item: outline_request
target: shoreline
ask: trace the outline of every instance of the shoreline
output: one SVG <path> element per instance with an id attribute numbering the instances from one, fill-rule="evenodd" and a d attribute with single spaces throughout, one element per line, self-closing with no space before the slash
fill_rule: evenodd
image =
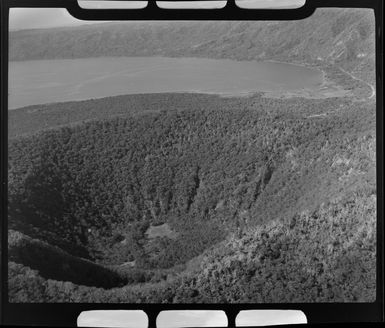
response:
<path id="1" fill-rule="evenodd" d="M 142 57 L 128 56 L 113 56 L 111 57 L 92 57 L 80 58 L 58 59 L 42 59 L 42 61 L 50 61 L 65 60 L 65 61 L 109 58 L 114 59 L 152 58 L 189 60 L 190 59 L 202 60 L 201 59 L 217 61 L 217 60 L 224 61 L 267 63 L 273 63 L 294 66 L 318 71 L 321 75 L 321 83 L 316 86 L 304 87 L 294 90 L 279 90 L 273 88 L 269 90 L 256 90 L 221 92 L 214 91 L 196 90 L 173 91 L 161 92 L 124 93 L 99 97 L 71 99 L 31 104 L 15 107 L 9 107 L 8 110 L 10 111 L 32 106 L 39 106 L 48 105 L 56 103 L 77 102 L 89 100 L 128 95 L 149 94 L 190 94 L 205 94 L 228 98 L 249 97 L 259 93 L 268 98 L 289 98 L 296 97 L 310 99 L 323 99 L 327 98 L 351 96 L 360 99 L 372 99 L 376 93 L 375 87 L 369 83 L 356 77 L 352 74 L 339 67 L 324 61 L 310 62 L 306 62 L 298 60 L 291 62 L 276 59 L 256 60 L 237 60 L 226 58 L 192 57 L 184 57 L 146 56 Z M 363 86 L 370 88 L 370 95 L 360 97 L 363 92 Z M 13 63 L 22 63 L 40 61 L 41 60 L 18 61 Z M 346 81 L 346 76 L 353 81 Z"/>

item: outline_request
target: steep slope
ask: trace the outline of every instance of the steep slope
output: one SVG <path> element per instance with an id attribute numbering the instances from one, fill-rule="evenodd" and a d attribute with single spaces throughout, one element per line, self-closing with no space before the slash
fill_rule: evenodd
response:
<path id="1" fill-rule="evenodd" d="M 124 96 L 77 102 L 28 107 L 10 112 L 9 169 L 9 223 L 10 231 L 9 295 L 12 302 L 138 302 L 149 303 L 186 302 L 370 302 L 375 296 L 376 184 L 376 122 L 375 105 L 369 96 L 320 99 L 270 99 L 258 94 L 247 98 L 222 98 L 215 96 L 182 94 Z M 368 10 L 327 9 L 318 11 L 311 19 L 295 22 L 170 22 L 102 24 L 97 28 L 87 27 L 12 32 L 10 36 L 10 59 L 15 60 L 71 58 L 98 56 L 196 56 L 220 58 L 293 61 L 324 67 L 339 82 L 347 78 L 370 87 L 374 82 L 374 14 Z M 165 235 L 149 236 L 157 227 L 167 227 Z"/>
<path id="2" fill-rule="evenodd" d="M 228 58 L 240 60 L 265 60 L 276 59 L 286 61 L 300 61 L 304 62 L 323 61 L 341 66 L 348 71 L 372 83 L 374 79 L 373 71 L 375 50 L 374 49 L 374 15 L 371 10 L 361 9 L 318 9 L 314 15 L 309 18 L 300 21 L 284 22 L 149 22 L 106 24 L 69 28 L 60 28 L 48 30 L 33 30 L 10 32 L 10 60 L 52 59 L 57 58 L 81 58 L 99 56 L 182 56 L 220 58 Z"/>
<path id="3" fill-rule="evenodd" d="M 127 268 L 126 273 L 130 278 L 128 295 L 138 295 L 138 301 L 155 301 L 168 295 L 167 301 L 184 300 L 209 301 L 202 291 L 190 295 L 185 286 L 179 295 L 167 282 L 167 277 L 172 280 L 195 257 L 207 252 L 206 265 L 220 255 L 221 243 L 235 233 L 241 238 L 248 230 L 264 232 L 271 224 L 287 230 L 286 221 L 301 215 L 305 221 L 321 216 L 320 227 L 315 221 L 306 229 L 293 230 L 284 242 L 277 240 L 277 248 L 288 249 L 281 254 L 286 258 L 269 267 L 271 271 L 293 270 L 311 261 L 309 252 L 300 261 L 288 266 L 286 257 L 300 252 L 287 246 L 299 239 L 308 242 L 314 238 L 313 231 L 323 230 L 339 216 L 348 221 L 336 227 L 337 232 L 330 231 L 330 238 L 343 239 L 341 234 L 345 230 L 347 240 L 355 245 L 360 241 L 355 236 L 362 227 L 369 237 L 362 246 L 372 252 L 375 233 L 375 207 L 361 209 L 363 203 L 374 204 L 376 191 L 375 172 L 375 111 L 373 103 L 358 103 L 346 98 L 320 102 L 326 109 L 315 108 L 315 100 L 293 99 L 289 101 L 267 99 L 259 96 L 236 104 L 222 98 L 224 106 L 202 109 L 174 109 L 122 116 L 43 131 L 31 136 L 11 139 L 9 149 L 10 228 L 60 248 L 73 256 L 81 256 L 97 262 L 117 266 L 135 265 L 134 269 Z M 372 296 L 372 285 L 362 286 L 362 294 L 352 291 L 354 283 L 349 280 L 344 288 L 344 300 L 360 300 Z M 167 222 L 174 236 L 149 239 L 146 235 L 147 228 Z M 351 277 L 360 277 L 363 267 L 370 264 L 362 262 L 353 270 L 348 259 L 347 264 L 329 263 L 331 267 Z M 126 292 L 113 289 L 109 292 L 90 296 L 95 301 L 101 299 L 128 300 Z M 319 261 L 329 261 L 328 255 L 321 252 L 330 241 L 319 233 Z M 136 283 L 153 280 L 155 269 L 169 270 L 157 273 L 163 282 L 149 285 L 142 290 Z M 311 300 L 324 299 L 331 301 L 340 298 L 340 293 L 330 295 L 307 294 Z M 308 273 L 299 271 L 299 289 L 310 285 Z M 330 274 L 327 282 L 336 289 L 340 280 Z M 17 264 L 31 265 L 25 258 L 18 256 L 12 259 Z M 345 249 L 336 247 L 333 252 L 334 257 L 343 256 Z M 70 286 L 67 297 L 81 297 Z M 227 300 L 237 302 L 242 299 L 229 293 Z M 263 300 L 274 301 L 274 294 L 266 293 Z M 191 284 L 198 278 L 196 271 L 188 278 Z M 230 242 L 226 247 L 230 253 L 237 252 Z M 42 263 L 31 268 L 44 272 Z M 206 276 L 202 276 L 202 285 L 207 287 Z M 238 275 L 242 290 L 244 276 Z M 253 247 L 254 243 L 248 240 L 245 247 Z M 172 291 L 163 293 L 163 284 Z M 41 260 L 30 258 L 36 264 Z M 371 269 L 375 264 L 370 257 Z M 18 273 L 19 280 L 25 274 Z M 213 293 L 213 301 L 219 296 Z M 254 242 L 259 247 L 258 237 Z M 373 273 L 370 268 L 368 279 Z"/>
<path id="4" fill-rule="evenodd" d="M 376 280 L 376 247 L 375 216 L 376 199 L 375 195 L 353 195 L 326 203 L 313 212 L 304 212 L 280 222 L 273 222 L 249 231 L 239 238 L 234 237 L 203 255 L 203 260 L 195 270 L 156 284 L 144 284 L 106 290 L 75 285 L 69 282 L 49 281 L 42 278 L 39 273 L 20 264 L 10 263 L 10 293 L 11 301 L 46 302 L 84 302 L 173 303 L 229 303 L 352 302 L 371 302 L 375 300 Z"/>
<path id="5" fill-rule="evenodd" d="M 209 253 L 202 262 L 200 273 L 190 281 L 189 288 L 196 290 L 196 296 L 200 301 L 217 302 L 275 302 L 315 302 L 374 301 L 376 281 L 376 240 L 375 225 L 376 195 L 365 195 L 353 194 L 347 197 L 343 196 L 329 203 L 325 203 L 313 212 L 303 212 L 294 216 L 289 220 L 284 220 L 261 226 L 238 239 L 234 238 Z"/>
<path id="6" fill-rule="evenodd" d="M 108 288 L 125 285 L 127 282 L 115 272 L 91 262 L 77 257 L 72 256 L 58 248 L 41 241 L 33 239 L 19 232 L 10 230 L 8 236 L 8 255 L 9 261 L 17 261 L 33 269 L 38 269 L 41 276 L 47 279 L 51 279 L 69 281 L 81 285 L 94 286 Z"/>

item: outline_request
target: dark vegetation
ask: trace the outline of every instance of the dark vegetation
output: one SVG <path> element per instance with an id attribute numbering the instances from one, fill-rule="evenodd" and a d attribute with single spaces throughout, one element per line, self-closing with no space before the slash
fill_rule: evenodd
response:
<path id="1" fill-rule="evenodd" d="M 231 98 L 194 94 L 158 94 L 111 97 L 103 99 L 26 107 L 9 112 L 9 296 L 11 302 L 133 302 L 157 303 L 232 302 L 367 302 L 375 299 L 376 189 L 376 122 L 374 98 L 363 101 L 367 96 L 321 99 L 269 99 L 257 94 L 247 98 Z M 96 56 L 187 56 L 251 60 L 274 59 L 327 66 L 334 78 L 340 67 L 369 83 L 374 81 L 374 38 L 373 13 L 365 10 L 319 10 L 311 19 L 295 22 L 209 22 L 104 24 L 96 29 L 89 26 L 73 28 L 13 32 L 10 36 L 10 59 L 15 60 L 69 58 Z M 148 233 L 155 226 L 169 227 L 164 235 L 151 238 Z M 342 83 L 345 75 L 337 75 L 338 84 Z M 359 88 L 351 83 L 353 94 Z"/>
<path id="2" fill-rule="evenodd" d="M 375 226 L 376 217 L 375 212 L 376 201 L 375 196 L 361 198 L 361 194 L 322 206 L 316 211 L 303 213 L 282 222 L 276 222 L 253 229 L 240 239 L 233 238 L 218 246 L 215 250 L 205 253 L 199 266 L 193 270 L 162 282 L 133 285 L 106 290 L 100 288 L 79 286 L 72 283 L 42 279 L 37 271 L 13 262 L 9 263 L 10 285 L 10 301 L 47 302 L 98 302 L 163 303 L 167 302 L 204 303 L 251 303 L 330 302 L 370 302 L 375 300 L 376 277 Z"/>
<path id="3" fill-rule="evenodd" d="M 12 138 L 16 136 L 32 134 L 40 131 L 62 126 L 71 126 L 77 123 L 93 120 L 103 120 L 117 116 L 122 117 L 134 115 L 172 110 L 189 110 L 210 108 L 217 109 L 224 107 L 229 108 L 233 108 L 244 107 L 249 103 L 247 99 L 227 98 L 221 98 L 214 95 L 166 93 L 160 94 L 143 94 L 108 97 L 101 100 L 100 99 L 59 103 L 38 105 L 12 110 L 8 112 L 9 120 L 9 136 Z"/>
<path id="4" fill-rule="evenodd" d="M 38 123 L 30 130 L 35 134 L 11 138 L 9 146 L 9 227 L 30 237 L 19 237 L 23 242 L 11 243 L 10 294 L 13 300 L 79 301 L 180 302 L 274 302 L 281 293 L 287 295 L 286 301 L 352 301 L 372 299 L 374 294 L 375 264 L 375 105 L 347 99 L 311 100 L 296 98 L 289 100 L 274 100 L 261 97 L 234 99 L 194 95 L 177 95 L 180 109 L 161 109 L 138 113 L 127 107 L 125 115 L 89 121 L 46 130 Z M 175 234 L 151 239 L 146 234 L 148 227 L 167 223 Z M 68 269 L 58 274 L 58 267 L 45 265 L 55 255 Z M 94 280 L 88 280 L 87 270 L 76 270 L 83 263 L 96 266 Z M 188 108 L 190 98 L 202 97 L 201 108 Z M 108 289 L 96 278 L 99 274 L 116 288 Z M 50 114 L 49 108 L 29 114 L 43 117 Z M 112 98 L 89 101 L 101 107 Z M 133 105 L 141 97 L 127 95 Z M 210 107 L 210 103 L 224 105 Z"/>
<path id="5" fill-rule="evenodd" d="M 11 261 L 19 261 L 31 268 L 37 268 L 41 276 L 45 278 L 54 278 L 55 280 L 70 281 L 80 285 L 95 286 L 95 285 L 106 288 L 111 288 L 121 284 L 127 283 L 116 273 L 111 270 L 104 268 L 84 259 L 72 256 L 62 250 L 44 242 L 38 240 L 34 240 L 29 237 L 22 234 L 22 233 L 10 230 L 9 235 L 9 251 L 8 256 Z"/>

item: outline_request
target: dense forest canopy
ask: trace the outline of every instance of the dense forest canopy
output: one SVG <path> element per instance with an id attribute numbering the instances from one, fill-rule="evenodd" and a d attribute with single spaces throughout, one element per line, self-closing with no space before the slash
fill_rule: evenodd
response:
<path id="1" fill-rule="evenodd" d="M 298 215 L 314 217 L 331 202 L 336 209 L 354 217 L 354 221 L 346 221 L 344 229 L 354 234 L 346 239 L 357 242 L 354 231 L 362 229 L 359 216 L 375 219 L 375 106 L 346 99 L 332 99 L 327 105 L 339 109 L 327 116 L 311 113 L 307 106 L 314 107 L 314 100 L 294 99 L 288 102 L 257 97 L 238 100 L 236 110 L 232 99 L 195 95 L 178 95 L 189 105 L 189 96 L 206 101 L 204 108 L 160 109 L 146 113 L 128 109 L 126 114 L 45 130 L 38 126 L 32 135 L 15 137 L 10 140 L 9 165 L 9 198 L 10 228 L 33 238 L 35 246 L 39 240 L 46 242 L 39 247 L 48 253 L 57 252 L 48 247 L 58 247 L 71 268 L 81 265 L 76 258 L 99 263 L 102 277 L 110 269 L 109 278 L 113 286 L 132 285 L 145 282 L 163 284 L 163 278 L 178 279 L 200 264 L 200 257 L 216 261 L 216 246 L 234 233 L 243 240 L 254 231 L 262 234 L 261 225 L 273 222 L 277 230 L 288 228 L 282 222 Z M 21 262 L 38 271 L 42 264 L 39 258 L 31 260 L 29 247 L 13 246 L 16 262 Z M 148 238 L 148 228 L 165 224 L 170 227 L 173 237 Z M 362 252 L 374 246 L 374 230 L 370 230 Z M 348 258 L 363 255 L 359 249 L 349 247 Z M 112 100 L 108 98 L 89 102 L 102 107 Z M 47 278 L 57 280 L 57 274 L 53 271 L 40 273 Z M 323 224 L 335 219 L 333 215 L 323 213 Z M 313 228 L 295 232 L 299 235 L 312 233 Z M 282 263 L 277 265 L 282 270 L 289 270 Z M 144 100 L 133 96 L 132 103 Z M 67 280 L 76 283 L 69 272 Z M 358 207 L 362 207 L 361 214 L 354 214 Z M 366 223 L 364 230 L 374 228 Z M 222 106 L 209 106 L 222 101 Z M 365 273 L 371 277 L 373 268 Z M 97 281 L 93 287 L 103 287 Z M 28 238 L 23 245 L 31 244 Z M 228 301 L 238 301 L 231 296 Z M 327 242 L 320 239 L 321 246 Z"/>
<path id="2" fill-rule="evenodd" d="M 9 294 L 11 302 L 109 302 L 180 303 L 311 302 L 366 302 L 375 300 L 376 258 L 376 116 L 375 97 L 362 93 L 362 86 L 369 87 L 374 82 L 374 34 L 373 17 L 370 11 L 322 9 L 309 19 L 296 22 L 161 22 L 99 25 L 97 29 L 91 26 L 12 32 L 10 36 L 10 59 L 25 60 L 106 56 L 186 56 L 240 59 L 276 59 L 325 66 L 335 82 L 351 89 L 345 97 L 313 98 L 293 97 L 281 99 L 259 94 L 241 98 L 196 94 L 162 94 L 132 95 L 20 108 L 9 112 L 8 210 L 9 214 Z"/>

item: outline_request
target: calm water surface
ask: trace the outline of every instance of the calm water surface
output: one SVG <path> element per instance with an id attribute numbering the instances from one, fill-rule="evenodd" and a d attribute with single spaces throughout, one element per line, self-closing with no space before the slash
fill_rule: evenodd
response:
<path id="1" fill-rule="evenodd" d="M 127 94 L 173 92 L 189 92 L 212 93 L 227 95 L 242 95 L 258 91 L 274 91 L 283 90 L 287 91 L 305 88 L 315 88 L 322 83 L 322 71 L 301 66 L 274 62 L 240 61 L 194 58 L 133 57 L 72 59 L 64 60 L 43 60 L 16 62 L 9 62 L 9 108 L 12 109 L 30 105 L 88 99 Z"/>

